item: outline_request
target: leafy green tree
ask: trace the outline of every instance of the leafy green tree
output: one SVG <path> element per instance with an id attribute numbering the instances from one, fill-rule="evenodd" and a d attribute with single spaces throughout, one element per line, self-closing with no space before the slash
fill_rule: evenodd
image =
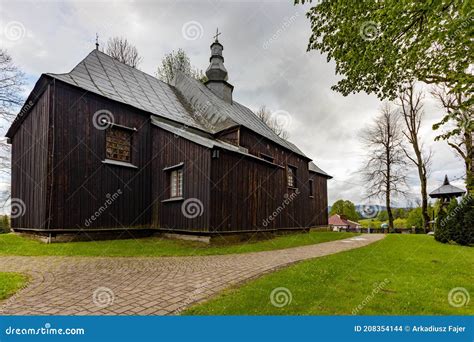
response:
<path id="1" fill-rule="evenodd" d="M 388 221 L 388 212 L 385 210 L 381 211 L 377 216 L 377 220 L 381 221 L 383 222 Z M 395 213 L 394 214 L 394 218 L 396 218 Z"/>
<path id="2" fill-rule="evenodd" d="M 423 219 L 422 208 L 418 207 L 411 210 L 410 211 L 407 218 L 407 222 L 406 222 L 409 228 L 414 227 L 418 229 L 422 229 L 423 227 Z"/>
<path id="3" fill-rule="evenodd" d="M 453 0 L 422 1 L 410 0 L 402 1 L 396 0 L 366 0 L 362 1 L 320 1 L 308 11 L 307 15 L 311 22 L 312 34 L 309 41 L 308 50 L 317 50 L 327 54 L 328 61 L 335 60 L 336 72 L 343 78 L 331 88 L 345 95 L 362 91 L 375 94 L 382 99 L 394 99 L 410 82 L 418 81 L 437 86 L 442 85 L 448 89 L 448 93 L 459 100 L 454 109 L 449 111 L 442 120 L 443 124 L 452 123 L 455 129 L 472 134 L 472 117 L 467 123 L 463 120 L 459 120 L 457 113 L 472 113 L 473 97 L 464 95 L 472 93 L 474 76 L 470 70 L 473 55 L 472 30 L 473 1 Z M 471 158 L 471 167 L 466 169 L 468 189 L 473 189 L 472 153 L 465 155 Z M 295 4 L 310 2 L 312 0 L 295 0 Z M 467 151 L 472 151 L 472 139 L 468 142 Z"/>
<path id="4" fill-rule="evenodd" d="M 336 201 L 331 208 L 330 214 L 331 216 L 335 214 L 344 215 L 347 219 L 358 222 L 359 216 L 356 210 L 355 206 L 352 202 L 348 200 L 344 200 L 340 199 L 340 200 Z"/>
<path id="5" fill-rule="evenodd" d="M 408 217 L 408 213 L 406 209 L 402 208 L 396 208 L 398 209 L 394 209 L 394 218 L 406 218 Z"/>
<path id="6" fill-rule="evenodd" d="M 311 22 L 312 33 L 307 50 L 318 50 L 328 55 L 328 60 L 336 61 L 336 72 L 344 77 L 332 88 L 346 95 L 355 92 L 363 91 L 373 93 L 382 98 L 395 98 L 404 85 L 413 80 L 419 80 L 429 84 L 448 83 L 451 89 L 463 92 L 471 90 L 474 78 L 468 71 L 473 53 L 472 36 L 472 19 L 473 1 L 445 0 L 432 1 L 367 0 L 363 1 L 322 1 L 310 9 L 307 15 Z M 296 0 L 295 4 L 313 1 Z"/>
<path id="7" fill-rule="evenodd" d="M 191 66 L 190 60 L 184 50 L 178 48 L 178 51 L 173 51 L 169 53 L 164 56 L 161 62 L 161 66 L 158 67 L 156 75 L 158 78 L 167 83 L 171 83 L 174 77 L 177 70 L 178 70 L 189 76 L 190 76 L 203 82 L 207 79 L 201 70 L 195 68 Z"/>
<path id="8" fill-rule="evenodd" d="M 406 219 L 398 218 L 394 220 L 394 227 L 397 228 L 407 228 L 407 221 Z"/>

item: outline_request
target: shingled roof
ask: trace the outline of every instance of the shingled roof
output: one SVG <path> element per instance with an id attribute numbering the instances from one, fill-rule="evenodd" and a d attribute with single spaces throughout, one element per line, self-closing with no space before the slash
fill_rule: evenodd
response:
<path id="1" fill-rule="evenodd" d="M 446 175 L 442 186 L 436 189 L 429 194 L 430 197 L 435 198 L 445 198 L 462 196 L 466 191 L 454 186 L 450 184 L 448 177 Z"/>
<path id="2" fill-rule="evenodd" d="M 98 50 L 94 50 L 69 73 L 59 74 L 48 73 L 49 76 L 80 88 L 129 105 L 158 116 L 213 134 L 231 127 L 241 125 L 290 150 L 295 153 L 306 157 L 303 152 L 277 135 L 248 108 L 235 101 L 231 104 L 224 101 L 213 93 L 202 83 L 181 73 L 178 74 L 172 86 L 154 77 L 120 62 Z"/>
<path id="3" fill-rule="evenodd" d="M 314 162 L 310 161 L 308 165 L 309 171 L 317 173 L 327 177 L 331 179 L 332 178 L 334 178 L 328 174 L 317 166 Z"/>

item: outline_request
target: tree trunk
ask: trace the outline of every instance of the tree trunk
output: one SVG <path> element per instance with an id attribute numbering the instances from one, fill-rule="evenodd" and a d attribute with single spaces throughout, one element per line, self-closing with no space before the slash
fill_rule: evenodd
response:
<path id="1" fill-rule="evenodd" d="M 420 176 L 421 185 L 422 203 L 422 209 L 423 229 L 426 234 L 428 232 L 427 231 L 429 227 L 429 223 L 430 219 L 428 212 L 428 204 L 427 185 L 427 181 L 426 174 L 422 175 L 424 176 Z"/>
<path id="2" fill-rule="evenodd" d="M 464 133 L 464 137 L 466 149 L 466 156 L 465 160 L 466 172 L 466 184 L 469 195 L 474 195 L 474 160 L 473 156 L 474 152 L 473 143 L 473 137 L 474 133 L 468 131 Z"/>
<path id="3" fill-rule="evenodd" d="M 386 199 L 386 204 L 388 216 L 389 224 L 388 232 L 390 233 L 394 228 L 394 222 L 393 215 L 390 203 L 390 192 L 387 192 Z"/>

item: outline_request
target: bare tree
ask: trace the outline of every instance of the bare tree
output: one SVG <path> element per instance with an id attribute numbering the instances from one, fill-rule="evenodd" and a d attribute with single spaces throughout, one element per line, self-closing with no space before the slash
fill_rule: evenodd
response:
<path id="1" fill-rule="evenodd" d="M 2 132 L 3 136 L 5 130 L 13 121 L 15 117 L 15 113 L 23 102 L 22 91 L 23 93 L 24 75 L 14 63 L 11 57 L 6 50 L 0 48 L 0 117 Z M 0 180 L 4 177 L 9 178 L 11 171 L 11 146 L 7 143 L 6 139 L 0 139 Z M 0 194 L 0 205 L 4 206 L 10 197 L 10 193 L 8 189 Z"/>
<path id="2" fill-rule="evenodd" d="M 192 67 L 190 60 L 184 50 L 178 48 L 178 51 L 173 51 L 169 53 L 164 56 L 161 62 L 161 66 L 158 66 L 156 76 L 164 82 L 171 83 L 177 70 L 204 83 L 207 79 L 202 70 Z"/>
<path id="3" fill-rule="evenodd" d="M 403 140 L 402 127 L 400 123 L 400 117 L 396 111 L 391 108 L 389 104 L 385 104 L 381 111 L 372 124 L 363 130 L 361 134 L 361 139 L 367 151 L 367 156 L 364 164 L 364 168 L 360 171 L 367 184 L 366 192 L 367 198 L 385 198 L 389 222 L 389 230 L 393 230 L 393 223 L 394 219 L 391 204 L 394 197 L 406 194 L 407 185 L 406 178 L 406 156 L 403 149 Z"/>
<path id="4" fill-rule="evenodd" d="M 267 106 L 261 106 L 259 110 L 255 113 L 257 116 L 259 118 L 275 133 L 280 137 L 283 139 L 287 140 L 289 137 L 289 133 L 284 127 L 284 125 L 278 122 L 277 118 L 273 117 L 271 112 L 265 107 Z"/>
<path id="5" fill-rule="evenodd" d="M 424 147 L 420 139 L 419 132 L 424 115 L 423 106 L 422 102 L 423 98 L 422 92 L 415 92 L 415 86 L 412 82 L 404 91 L 399 94 L 398 98 L 402 116 L 405 123 L 405 127 L 403 133 L 412 148 L 414 156 L 406 149 L 403 149 L 408 159 L 417 167 L 421 188 L 421 203 L 423 223 L 423 227 L 425 231 L 428 229 L 430 218 L 428 212 L 427 178 L 432 155 L 431 151 L 427 152 Z"/>
<path id="6" fill-rule="evenodd" d="M 107 54 L 121 62 L 135 68 L 142 62 L 143 58 L 139 54 L 135 46 L 128 42 L 127 38 L 119 37 L 113 37 L 108 39 L 105 52 Z"/>
<path id="7" fill-rule="evenodd" d="M 6 50 L 0 49 L 0 117 L 9 122 L 13 121 L 15 115 L 14 110 L 23 103 L 22 88 L 24 84 L 24 75 L 13 62 L 11 57 Z"/>
<path id="8" fill-rule="evenodd" d="M 466 181 L 467 187 L 470 192 L 474 193 L 474 161 L 473 157 L 474 151 L 473 145 L 474 123 L 474 109 L 472 105 L 466 105 L 469 101 L 470 96 L 466 94 L 452 91 L 448 86 L 443 86 L 439 85 L 432 89 L 432 94 L 438 101 L 446 111 L 446 114 L 442 121 L 434 125 L 433 129 L 438 129 L 444 126 L 447 130 L 436 138 L 436 140 L 442 139 L 447 141 L 448 145 L 453 148 L 459 157 L 464 161 L 466 173 Z"/>

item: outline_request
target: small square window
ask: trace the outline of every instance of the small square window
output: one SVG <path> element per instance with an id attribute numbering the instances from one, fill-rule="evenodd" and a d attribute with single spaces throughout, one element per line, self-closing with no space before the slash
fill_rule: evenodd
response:
<path id="1" fill-rule="evenodd" d="M 131 132 L 120 128 L 111 127 L 106 130 L 106 158 L 109 159 L 125 162 L 131 162 L 131 141 L 132 137 Z"/>
<path id="2" fill-rule="evenodd" d="M 170 196 L 171 198 L 178 197 L 182 197 L 183 195 L 183 170 L 184 169 L 181 168 L 170 171 Z"/>
<path id="3" fill-rule="evenodd" d="M 287 169 L 287 179 L 288 187 L 296 188 L 296 168 L 291 166 L 288 166 Z"/>

